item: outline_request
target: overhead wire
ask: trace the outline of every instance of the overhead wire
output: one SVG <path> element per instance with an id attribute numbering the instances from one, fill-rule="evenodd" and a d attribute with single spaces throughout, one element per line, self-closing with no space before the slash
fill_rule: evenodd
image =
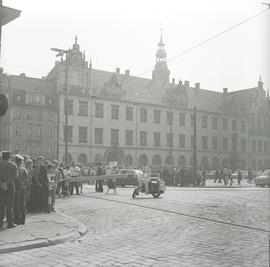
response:
<path id="1" fill-rule="evenodd" d="M 267 8 L 260 12 L 236 24 L 209 38 L 203 41 L 184 51 L 171 58 L 170 58 L 166 61 L 168 62 L 172 61 L 180 57 L 185 55 L 190 52 L 211 41 L 230 31 L 251 20 L 257 17 L 270 10 L 270 8 Z M 122 86 L 126 84 L 139 77 L 141 77 L 146 74 L 153 70 L 152 69 L 152 68 L 144 71 L 138 75 L 133 77 L 126 80 L 122 83 Z"/>

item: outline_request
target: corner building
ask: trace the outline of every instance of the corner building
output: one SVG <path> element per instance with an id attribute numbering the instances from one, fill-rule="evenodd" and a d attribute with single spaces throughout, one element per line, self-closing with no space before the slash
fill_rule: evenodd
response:
<path id="1" fill-rule="evenodd" d="M 123 74 L 118 67 L 113 73 L 92 68 L 92 64 L 87 62 L 76 39 L 73 45 L 73 51 L 68 58 L 68 129 L 68 161 L 74 160 L 83 163 L 91 163 L 117 161 L 119 165 L 139 167 L 144 166 L 156 166 L 170 164 L 177 166 L 190 166 L 192 161 L 194 137 L 193 132 L 193 108 L 197 106 L 197 157 L 198 165 L 210 169 L 228 166 L 235 168 L 240 167 L 244 169 L 250 168 L 254 170 L 266 168 L 270 168 L 270 107 L 269 96 L 263 88 L 263 81 L 259 80 L 257 86 L 248 89 L 230 92 L 224 87 L 222 92 L 218 92 L 202 89 L 198 82 L 192 87 L 188 81 L 177 81 L 168 79 L 170 74 L 166 61 L 165 45 L 161 36 L 156 55 L 156 63 L 152 75 L 152 79 L 148 79 L 131 76 L 130 71 L 126 69 Z M 65 104 L 64 81 L 65 61 L 56 62 L 46 79 L 57 86 L 56 90 L 59 97 L 59 159 L 64 160 L 64 110 Z"/>

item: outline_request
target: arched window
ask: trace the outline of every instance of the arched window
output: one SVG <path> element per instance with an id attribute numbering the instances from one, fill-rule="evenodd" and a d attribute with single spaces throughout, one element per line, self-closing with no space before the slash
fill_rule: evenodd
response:
<path id="1" fill-rule="evenodd" d="M 257 169 L 256 166 L 256 160 L 254 159 L 252 159 L 251 165 L 253 165 L 251 167 L 253 168 L 251 169 L 255 171 Z"/>
<path id="2" fill-rule="evenodd" d="M 207 170 L 209 169 L 209 162 L 207 157 L 205 156 L 203 156 L 201 160 L 201 166 Z"/>
<path id="3" fill-rule="evenodd" d="M 212 169 L 216 170 L 219 166 L 218 158 L 217 157 L 213 157 L 212 160 L 212 164 L 211 165 Z"/>
<path id="4" fill-rule="evenodd" d="M 67 164 L 70 164 L 73 160 L 73 158 L 71 154 L 69 152 L 67 155 Z M 65 153 L 63 156 L 63 162 L 66 162 L 65 157 Z"/>
<path id="5" fill-rule="evenodd" d="M 242 159 L 240 163 L 240 167 L 242 170 L 246 170 L 247 166 L 246 161 L 245 159 Z"/>
<path id="6" fill-rule="evenodd" d="M 160 155 L 157 154 L 153 156 L 152 161 L 152 165 L 155 166 L 160 166 L 161 164 L 161 159 Z"/>
<path id="7" fill-rule="evenodd" d="M 139 156 L 138 163 L 139 167 L 143 167 L 148 166 L 148 159 L 146 155 L 144 154 L 143 154 Z"/>
<path id="8" fill-rule="evenodd" d="M 181 168 L 185 166 L 186 166 L 186 159 L 183 155 L 179 157 L 178 160 L 178 166 Z"/>
<path id="9" fill-rule="evenodd" d="M 225 157 L 222 161 L 222 166 L 223 168 L 228 167 L 229 167 L 228 164 L 228 159 L 226 158 Z"/>
<path id="10" fill-rule="evenodd" d="M 82 154 L 79 154 L 78 158 L 78 162 L 82 164 L 86 164 L 87 162 L 87 156 L 85 154 L 81 153 Z"/>
<path id="11" fill-rule="evenodd" d="M 172 155 L 168 155 L 165 160 L 165 163 L 171 165 L 175 164 L 174 163 L 174 159 Z"/>
<path id="12" fill-rule="evenodd" d="M 126 158 L 125 162 L 126 160 L 126 167 L 132 167 L 133 165 L 133 157 L 131 155 L 127 155 Z"/>

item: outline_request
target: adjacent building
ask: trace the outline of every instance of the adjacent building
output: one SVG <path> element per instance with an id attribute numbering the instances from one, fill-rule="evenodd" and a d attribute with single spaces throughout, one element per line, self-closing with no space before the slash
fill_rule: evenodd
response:
<path id="1" fill-rule="evenodd" d="M 168 164 L 172 164 L 180 167 L 192 165 L 193 147 L 194 143 L 193 128 L 194 124 L 193 107 L 197 107 L 197 157 L 198 165 L 210 169 L 226 166 L 236 167 L 257 169 L 270 168 L 270 107 L 269 96 L 263 88 L 263 82 L 259 79 L 258 84 L 252 88 L 231 92 L 226 87 L 219 92 L 201 88 L 199 83 L 192 85 L 187 81 L 178 81 L 171 79 L 166 60 L 165 45 L 161 36 L 156 55 L 156 62 L 151 79 L 132 76 L 129 70 L 121 71 L 118 67 L 112 72 L 94 69 L 81 50 L 76 38 L 66 63 L 63 59 L 56 63 L 45 79 L 41 80 L 14 76 L 7 78 L 12 79 L 32 80 L 39 84 L 37 94 L 43 97 L 42 105 L 35 105 L 27 100 L 27 96 L 20 97 L 22 102 L 14 101 L 8 115 L 1 125 L 8 126 L 8 139 L 9 149 L 21 149 L 24 153 L 28 153 L 28 145 L 35 146 L 32 155 L 40 154 L 65 160 L 65 137 L 68 137 L 68 161 L 78 161 L 84 164 L 117 161 L 120 166 L 156 166 Z M 43 118 L 35 120 L 33 127 L 37 133 L 41 127 L 42 139 L 35 135 L 33 139 L 26 138 L 30 126 L 27 115 L 30 111 Z M 34 94 L 36 86 L 30 87 L 21 84 L 16 87 L 13 82 L 9 87 L 9 93 L 13 100 L 15 92 L 22 91 L 29 97 Z M 65 91 L 64 85 L 66 64 L 68 67 L 67 71 L 68 97 L 67 109 L 68 115 L 68 127 L 65 127 Z M 16 112 L 24 116 L 21 125 L 15 117 Z M 15 135 L 20 125 L 21 137 Z M 23 148 L 15 146 L 23 140 Z M 3 140 L 3 133 L 0 137 L 1 145 Z M 50 122 L 49 116 L 54 116 Z M 54 134 L 49 133 L 51 128 Z M 38 150 L 37 145 L 41 144 Z"/>

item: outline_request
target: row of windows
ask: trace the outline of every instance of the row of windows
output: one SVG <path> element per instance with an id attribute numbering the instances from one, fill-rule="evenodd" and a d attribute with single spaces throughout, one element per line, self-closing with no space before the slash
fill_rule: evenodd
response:
<path id="1" fill-rule="evenodd" d="M 208 149 L 219 150 L 219 142 L 218 137 L 214 137 L 210 138 L 207 136 L 201 136 L 202 149 Z M 131 146 L 134 145 L 135 134 L 133 130 L 125 130 L 125 145 Z M 95 128 L 95 144 L 103 144 L 104 140 L 104 128 Z M 148 146 L 148 131 L 139 131 L 139 142 L 140 146 Z M 87 135 L 88 127 L 79 127 L 79 143 L 87 143 Z M 119 145 L 119 137 L 120 129 L 111 129 L 111 145 Z M 153 132 L 153 147 L 161 147 L 161 132 Z M 183 134 L 179 134 L 178 144 L 179 148 L 187 148 L 187 136 Z M 166 146 L 172 148 L 174 145 L 174 135 L 171 133 L 166 133 Z M 221 142 L 221 147 L 223 151 L 228 151 L 229 147 L 229 138 L 225 137 L 222 137 Z M 260 143 L 260 148 L 257 152 L 268 152 L 268 143 L 266 142 L 258 141 L 258 148 Z M 68 126 L 68 130 L 67 135 L 69 143 L 73 141 L 73 126 Z M 246 139 L 241 139 L 241 146 L 240 148 L 242 152 L 247 151 L 247 146 Z M 191 134 L 190 139 L 190 147 L 193 148 L 194 146 L 194 138 Z M 232 141 L 235 150 L 237 151 L 237 142 Z M 64 130 L 64 141 L 66 132 Z"/>
<path id="2" fill-rule="evenodd" d="M 201 127 L 207 129 L 211 127 L 214 129 L 219 129 L 219 121 L 217 117 L 212 117 L 211 126 L 210 125 L 210 117 L 205 115 L 201 116 Z M 241 120 L 240 125 L 239 127 L 236 119 L 232 119 L 231 123 L 231 127 L 232 131 L 237 131 L 240 126 L 241 132 L 246 132 L 246 121 Z M 104 103 L 95 103 L 95 118 L 104 118 Z M 149 117 L 147 108 L 139 108 L 139 121 L 143 123 L 147 123 L 149 121 Z M 84 101 L 79 101 L 79 115 L 84 116 L 88 116 L 88 102 Z M 111 107 L 111 119 L 118 120 L 120 116 L 120 105 L 116 105 L 112 104 Z M 126 105 L 125 110 L 125 117 L 126 121 L 134 121 L 134 108 Z M 153 111 L 153 123 L 161 124 L 161 110 L 157 109 Z M 186 126 L 187 122 L 186 113 L 179 113 L 178 121 L 179 126 Z M 166 116 L 166 123 L 171 126 L 174 122 L 174 113 L 171 111 L 167 111 Z M 226 118 L 222 118 L 222 130 L 229 130 L 229 120 Z M 69 115 L 73 115 L 73 100 L 68 100 L 67 109 Z M 190 124 L 193 128 L 194 122 L 193 115 L 191 113 L 190 118 Z"/>
<path id="3" fill-rule="evenodd" d="M 35 136 L 41 138 L 44 133 L 42 132 L 42 128 L 40 127 L 36 128 L 28 127 L 27 130 L 27 137 L 31 137 Z M 47 133 L 47 137 L 49 138 L 53 138 L 54 136 L 54 129 L 52 128 L 48 128 Z M 22 131 L 20 126 L 16 126 L 15 129 L 15 136 L 20 136 L 22 135 Z"/>
<path id="4" fill-rule="evenodd" d="M 37 143 L 38 144 L 25 144 L 27 145 L 21 144 L 14 144 L 14 151 L 17 151 L 24 154 L 31 155 L 35 154 L 36 155 L 45 154 L 49 154 L 50 156 L 53 152 L 53 146 L 52 144 L 48 144 L 47 147 L 47 151 L 41 151 L 41 144 Z M 42 152 L 44 153 L 41 153 Z"/>
<path id="5" fill-rule="evenodd" d="M 39 110 L 35 112 L 31 111 L 27 112 L 25 120 L 26 119 L 28 121 L 34 121 L 32 120 L 42 121 L 44 113 L 43 114 L 41 110 L 40 112 Z M 13 113 L 13 119 L 16 120 L 20 120 L 24 119 L 22 111 L 18 109 L 15 109 Z M 49 121 L 53 121 L 54 117 L 53 113 L 48 111 L 46 119 Z"/>

